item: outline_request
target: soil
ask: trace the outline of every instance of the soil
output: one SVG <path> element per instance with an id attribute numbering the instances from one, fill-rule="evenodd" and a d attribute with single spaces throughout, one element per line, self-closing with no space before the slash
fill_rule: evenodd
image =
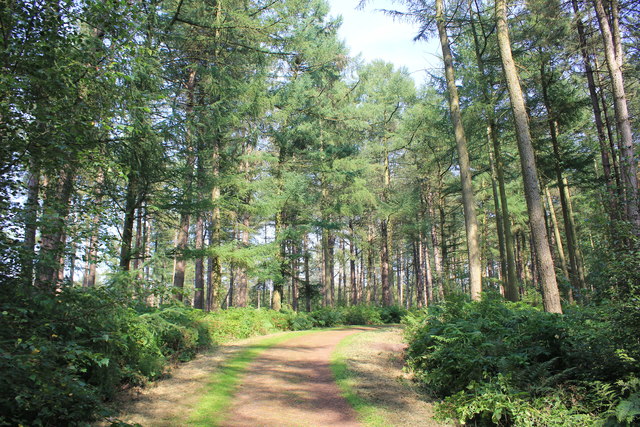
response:
<path id="1" fill-rule="evenodd" d="M 248 366 L 235 393 L 232 405 L 218 424 L 226 427 L 269 426 L 330 426 L 353 427 L 360 426 L 356 412 L 341 395 L 331 372 L 329 360 L 338 343 L 350 335 L 357 334 L 340 351 L 345 357 L 349 371 L 353 373 L 350 387 L 359 396 L 379 408 L 379 414 L 392 426 L 442 426 L 432 420 L 432 407 L 414 390 L 408 374 L 402 372 L 404 347 L 401 328 L 352 327 L 343 329 L 316 332 L 292 338 L 264 351 Z M 138 423 L 143 426 L 182 426 L 188 424 L 187 419 L 206 393 L 204 388 L 208 380 L 223 362 L 245 347 L 261 341 L 265 336 L 227 344 L 175 369 L 170 378 L 161 381 L 135 395 L 125 396 L 129 403 L 119 419 L 131 423 Z"/>
<path id="2" fill-rule="evenodd" d="M 205 388 L 211 375 L 217 370 L 224 361 L 229 359 L 246 347 L 259 342 L 267 337 L 258 336 L 224 344 L 210 351 L 200 354 L 193 360 L 175 367 L 168 378 L 155 382 L 144 388 L 131 391 L 120 396 L 116 404 L 121 410 L 119 420 L 133 424 L 139 424 L 145 427 L 172 427 L 186 425 L 189 415 L 197 405 L 205 392 Z M 99 427 L 111 425 L 108 423 L 97 423 Z M 283 332 L 268 336 L 279 336 L 288 333 Z"/>
<path id="3" fill-rule="evenodd" d="M 377 408 L 376 413 L 385 420 L 385 426 L 417 426 L 428 427 L 451 426 L 455 424 L 446 424 L 438 422 L 433 419 L 433 402 L 420 393 L 410 373 L 403 370 L 404 362 L 404 351 L 406 344 L 402 342 L 403 332 L 401 327 L 379 327 L 374 330 L 357 335 L 345 347 L 340 349 L 340 353 L 344 356 L 348 369 L 351 373 L 349 386 L 357 395 Z"/>
<path id="4" fill-rule="evenodd" d="M 355 411 L 340 394 L 340 390 L 335 383 L 329 364 L 330 355 L 340 341 L 350 335 L 361 332 L 370 328 L 348 328 L 350 329 L 325 331 L 295 338 L 263 352 L 249 367 L 238 390 L 233 404 L 221 425 L 225 427 L 270 426 L 312 426 L 316 427 L 327 426 L 356 427 L 360 425 Z"/>

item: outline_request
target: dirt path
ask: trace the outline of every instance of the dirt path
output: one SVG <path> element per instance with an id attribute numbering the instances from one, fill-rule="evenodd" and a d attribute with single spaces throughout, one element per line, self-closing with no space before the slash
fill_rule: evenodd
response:
<path id="1" fill-rule="evenodd" d="M 172 427 L 194 425 L 190 416 L 207 400 L 208 388 L 212 377 L 235 356 L 246 349 L 261 346 L 265 339 L 282 337 L 285 341 L 263 351 L 247 367 L 234 394 L 233 402 L 224 414 L 210 413 L 211 424 L 230 427 L 277 426 L 330 426 L 343 427 L 360 426 L 355 410 L 341 396 L 330 369 L 330 358 L 334 351 L 342 357 L 350 372 L 348 385 L 382 421 L 373 422 L 366 417 L 368 425 L 383 426 L 443 426 L 432 419 L 432 405 L 413 389 L 411 378 L 402 371 L 402 330 L 397 327 L 354 327 L 337 330 L 313 332 L 290 338 L 288 333 L 275 334 L 268 337 L 256 337 L 224 345 L 212 352 L 201 354 L 194 360 L 176 368 L 170 378 L 155 383 L 138 394 L 123 396 L 120 420 L 148 427 Z M 197 426 L 208 423 L 196 422 Z"/>
<path id="2" fill-rule="evenodd" d="M 365 401 L 368 406 L 375 408 L 376 415 L 384 421 L 374 424 L 378 425 L 404 427 L 416 426 L 425 427 L 441 427 L 454 425 L 438 422 L 433 419 L 433 403 L 420 393 L 410 374 L 404 371 L 403 350 L 407 347 L 403 340 L 403 330 L 399 327 L 391 326 L 389 327 L 378 327 L 373 330 L 351 337 L 340 345 L 338 351 L 345 362 L 350 373 L 349 385 L 353 392 Z"/>
<path id="3" fill-rule="evenodd" d="M 359 426 L 356 413 L 340 395 L 340 391 L 334 381 L 329 364 L 330 355 L 338 343 L 346 337 L 368 329 L 363 327 L 318 332 L 289 340 L 263 352 L 249 367 L 235 395 L 234 403 L 227 413 L 221 425 L 227 427 L 266 426 L 333 426 L 352 427 Z"/>

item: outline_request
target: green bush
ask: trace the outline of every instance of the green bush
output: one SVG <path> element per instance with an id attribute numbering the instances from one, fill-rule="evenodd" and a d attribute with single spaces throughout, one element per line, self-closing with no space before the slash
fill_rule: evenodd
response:
<path id="1" fill-rule="evenodd" d="M 235 308 L 208 313 L 186 307 L 176 301 L 158 308 L 148 307 L 136 289 L 146 288 L 139 281 L 128 283 L 132 278 L 125 273 L 114 275 L 108 286 L 92 288 L 64 287 L 57 292 L 45 292 L 4 279 L 0 286 L 0 314 L 3 326 L 0 330 L 0 414 L 0 425 L 77 425 L 110 415 L 105 403 L 113 398 L 118 390 L 131 385 L 142 385 L 161 376 L 169 363 L 189 360 L 201 349 L 229 341 L 288 329 L 297 330 L 346 324 L 373 324 L 397 317 L 398 310 L 364 306 L 331 309 L 327 307 L 309 314 L 284 310 L 280 312 L 265 309 Z"/>
<path id="2" fill-rule="evenodd" d="M 288 314 L 289 318 L 289 329 L 295 331 L 312 329 L 314 326 L 313 319 L 309 314 L 300 312 L 296 313 L 297 312 L 293 312 Z"/>
<path id="3" fill-rule="evenodd" d="M 176 302 L 159 308 L 145 307 L 120 283 L 110 287 L 84 288 L 64 287 L 56 294 L 43 292 L 15 283 L 3 282 L 0 287 L 0 314 L 3 326 L 0 332 L 0 425 L 73 425 L 91 421 L 109 414 L 105 404 L 122 386 L 142 384 L 163 374 L 169 362 L 190 360 L 200 349 L 231 340 L 288 329 L 292 326 L 291 316 L 270 310 L 234 309 L 208 313 L 186 307 Z M 298 316 L 297 325 L 302 328 L 304 316 Z"/>
<path id="4" fill-rule="evenodd" d="M 404 317 L 408 314 L 408 310 L 402 307 L 397 305 L 392 305 L 394 306 L 382 307 L 380 309 L 380 316 L 382 323 L 387 324 L 396 324 L 401 322 Z"/>
<path id="5" fill-rule="evenodd" d="M 314 327 L 331 327 L 345 324 L 344 314 L 342 310 L 328 307 L 324 307 L 310 313 L 310 316 L 313 322 Z"/>
<path id="6" fill-rule="evenodd" d="M 380 309 L 376 307 L 364 305 L 348 306 L 344 312 L 344 323 L 348 325 L 378 325 L 383 323 L 381 318 Z"/>
<path id="7" fill-rule="evenodd" d="M 496 296 L 486 295 L 482 302 L 470 302 L 464 297 L 457 297 L 418 315 L 407 315 L 408 364 L 428 391 L 445 400 L 439 406 L 439 413 L 445 418 L 457 418 L 463 422 L 470 421 L 478 425 L 590 425 L 609 419 L 628 424 L 640 411 L 634 379 L 638 376 L 638 339 L 631 339 L 618 329 L 621 325 L 614 321 L 616 310 L 610 306 L 569 309 L 564 316 L 546 313 L 522 303 L 503 302 Z"/>
<path id="8" fill-rule="evenodd" d="M 202 320 L 209 332 L 212 342 L 219 344 L 235 339 L 242 339 L 258 335 L 263 335 L 272 332 L 287 330 L 289 327 L 289 322 L 287 314 L 265 309 L 241 308 L 232 308 L 209 313 L 203 316 Z"/>

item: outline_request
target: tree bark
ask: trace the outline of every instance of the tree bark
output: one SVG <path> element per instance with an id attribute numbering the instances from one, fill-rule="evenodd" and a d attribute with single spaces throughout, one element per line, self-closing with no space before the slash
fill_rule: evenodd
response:
<path id="1" fill-rule="evenodd" d="M 380 221 L 380 237 L 381 241 L 380 250 L 380 261 L 382 302 L 383 306 L 391 306 L 391 295 L 389 275 L 389 258 L 388 235 L 388 221 L 384 219 Z"/>
<path id="2" fill-rule="evenodd" d="M 142 211 L 142 207 L 138 206 L 136 210 L 135 219 L 135 244 L 132 251 L 131 255 L 133 262 L 133 269 L 138 270 L 140 266 L 142 242 L 142 220 L 144 215 Z"/>
<path id="3" fill-rule="evenodd" d="M 517 281 L 515 264 L 514 245 L 504 177 L 504 167 L 500 144 L 498 137 L 495 113 L 495 101 L 489 90 L 494 84 L 487 75 L 474 20 L 475 14 L 470 1 L 469 7 L 471 11 L 471 24 L 474 40 L 474 50 L 479 72 L 482 80 L 482 94 L 486 104 L 485 113 L 487 120 L 487 136 L 493 150 L 493 156 L 490 152 L 490 161 L 492 157 L 495 170 L 495 179 L 498 185 L 500 214 L 496 214 L 498 234 L 502 231 L 504 250 L 504 259 L 503 278 L 505 285 L 505 297 L 511 301 L 518 301 L 520 296 Z"/>
<path id="4" fill-rule="evenodd" d="M 285 262 L 286 256 L 286 249 L 283 235 L 284 223 L 284 213 L 280 211 L 276 214 L 275 223 L 275 238 L 278 243 L 279 248 L 278 261 L 280 268 L 279 275 L 274 279 L 273 286 L 273 290 L 271 302 L 271 307 L 273 310 L 280 311 L 283 298 L 284 285 L 286 274 L 286 266 Z"/>
<path id="5" fill-rule="evenodd" d="M 220 139 L 216 137 L 214 143 L 212 157 L 212 172 L 214 183 L 211 192 L 211 201 L 213 206 L 211 216 L 210 245 L 213 249 L 219 247 L 221 242 L 221 231 L 220 192 L 220 185 L 219 181 L 220 171 Z M 209 310 L 218 310 L 220 307 L 220 303 L 222 284 L 222 272 L 220 258 L 216 253 L 210 255 L 208 261 L 209 265 L 207 279 L 207 295 L 208 299 L 207 306 Z"/>
<path id="6" fill-rule="evenodd" d="M 299 311 L 299 284 L 298 267 L 299 263 L 298 252 L 298 245 L 292 245 L 291 270 L 291 301 L 292 309 L 297 312 Z"/>
<path id="7" fill-rule="evenodd" d="M 27 199 L 25 204 L 24 231 L 24 238 L 21 257 L 21 277 L 27 285 L 31 285 L 33 281 L 33 274 L 35 255 L 36 234 L 39 205 L 40 181 L 40 169 L 36 162 L 32 159 L 27 181 Z"/>
<path id="8" fill-rule="evenodd" d="M 549 189 L 545 187 L 545 191 L 547 200 L 547 203 L 552 221 L 554 231 L 554 235 L 559 258 L 561 263 L 561 267 L 566 279 L 570 282 L 570 276 L 563 245 L 562 241 L 558 222 L 552 198 Z M 568 294 L 568 300 L 573 298 Z"/>
<path id="9" fill-rule="evenodd" d="M 599 103 L 593 68 L 591 64 L 591 58 L 587 46 L 587 39 L 583 22 L 580 13 L 577 0 L 572 0 L 572 4 L 576 20 L 576 25 L 579 38 L 580 49 L 584 65 L 594 118 L 600 148 L 604 177 L 608 195 L 609 215 L 612 220 L 617 219 L 618 210 L 611 170 L 611 164 L 609 156 L 609 151 L 601 110 Z"/>
<path id="10" fill-rule="evenodd" d="M 305 299 L 306 311 L 309 312 L 311 311 L 312 287 L 310 280 L 310 272 L 309 261 L 310 255 L 308 245 L 308 237 L 305 232 L 303 239 L 304 265 L 305 283 Z"/>
<path id="11" fill-rule="evenodd" d="M 510 97 L 512 110 L 516 127 L 516 134 L 521 163 L 530 226 L 533 237 L 543 292 L 544 307 L 546 312 L 562 313 L 562 309 L 552 256 L 548 241 L 541 198 L 534 152 L 530 132 L 528 118 L 523 95 L 514 61 L 512 55 L 506 11 L 506 0 L 495 0 L 498 43 L 504 72 Z"/>
<path id="12" fill-rule="evenodd" d="M 422 253 L 419 241 L 417 243 L 414 239 L 413 246 L 414 269 L 416 280 L 416 304 L 418 308 L 423 308 L 423 296 L 425 291 L 424 282 L 422 271 Z"/>
<path id="13" fill-rule="evenodd" d="M 125 202 L 125 214 L 123 223 L 123 227 L 121 245 L 119 264 L 120 268 L 124 271 L 129 271 L 132 254 L 132 249 L 133 229 L 135 218 L 135 213 L 139 198 L 137 192 L 137 179 L 133 171 L 128 174 L 128 181 Z"/>
<path id="14" fill-rule="evenodd" d="M 238 307 L 246 307 L 248 302 L 248 287 L 247 268 L 245 263 L 238 268 L 237 275 L 236 303 L 234 304 Z M 250 214 L 246 212 L 242 215 L 241 245 L 245 249 L 249 247 L 250 237 L 249 231 L 250 225 Z"/>
<path id="15" fill-rule="evenodd" d="M 475 200 L 469 156 L 466 138 L 463 126 L 454 72 L 453 59 L 448 38 L 443 8 L 443 0 L 436 0 L 436 19 L 445 68 L 445 74 L 449 96 L 449 104 L 451 117 L 453 125 L 459 160 L 460 174 L 467 241 L 467 246 L 469 265 L 470 292 L 472 300 L 479 300 L 482 292 L 482 276 L 478 226 L 475 208 Z"/>
<path id="16" fill-rule="evenodd" d="M 204 309 L 204 281 L 205 283 L 204 274 L 204 257 L 202 253 L 204 249 L 204 220 L 203 216 L 200 212 L 197 216 L 195 230 L 195 249 L 197 253 L 195 261 L 194 293 L 193 307 L 197 309 Z"/>
<path id="17" fill-rule="evenodd" d="M 46 196 L 43 204 L 41 224 L 40 228 L 41 238 L 40 251 L 36 268 L 35 286 L 47 290 L 54 290 L 57 284 L 60 269 L 63 268 L 60 261 L 64 255 L 66 235 L 65 229 L 67 217 L 69 213 L 75 175 L 76 166 L 69 166 L 67 170 L 59 171 L 59 176 L 54 180 L 49 180 L 46 190 Z"/>
<path id="18" fill-rule="evenodd" d="M 629 115 L 622 68 L 622 53 L 619 30 L 616 25 L 616 8 L 614 3 L 614 29 L 613 34 L 601 0 L 592 0 L 595 8 L 603 40 L 605 57 L 612 84 L 617 127 L 621 137 L 620 150 L 621 161 L 620 165 L 625 197 L 625 203 L 627 218 L 634 228 L 634 234 L 640 237 L 640 212 L 638 208 L 638 194 L 637 163 L 634 150 L 632 130 Z"/>
<path id="19" fill-rule="evenodd" d="M 577 244 L 577 239 L 574 219 L 569 215 L 568 204 L 568 194 L 565 188 L 562 170 L 562 159 L 558 139 L 558 124 L 555 118 L 550 102 L 548 91 L 548 77 L 545 68 L 545 61 L 541 60 L 541 81 L 543 100 L 548 118 L 548 123 L 554 156 L 554 165 L 562 210 L 563 219 L 569 256 L 569 263 L 571 267 L 569 278 L 574 289 L 581 289 L 585 287 L 584 280 L 584 275 L 580 274 L 580 270 L 576 253 Z"/>
<path id="20" fill-rule="evenodd" d="M 349 250 L 350 282 L 352 293 L 352 305 L 357 305 L 360 301 L 360 294 L 356 278 L 356 264 L 355 241 L 355 233 L 353 223 L 350 219 L 349 224 L 350 233 Z"/>
<path id="21" fill-rule="evenodd" d="M 175 245 L 176 247 L 176 254 L 174 262 L 173 287 L 178 289 L 176 297 L 179 301 L 183 301 L 183 296 L 182 291 L 184 287 L 186 264 L 184 253 L 188 246 L 189 231 L 190 223 L 190 213 L 183 207 L 180 213 L 179 227 L 176 233 Z M 195 164 L 195 157 L 191 130 L 188 128 L 186 132 L 187 145 L 186 172 L 186 177 L 185 188 L 190 189 L 193 178 L 193 171 Z M 191 68 L 186 86 L 187 92 L 187 103 L 185 111 L 188 120 L 190 120 L 193 113 L 195 95 L 196 79 L 196 70 Z"/>

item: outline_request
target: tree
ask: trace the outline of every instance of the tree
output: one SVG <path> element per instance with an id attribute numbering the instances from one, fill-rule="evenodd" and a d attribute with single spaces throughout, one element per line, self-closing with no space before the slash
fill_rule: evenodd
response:
<path id="1" fill-rule="evenodd" d="M 543 207 L 541 198 L 535 158 L 531 137 L 527 113 L 516 67 L 512 55 L 507 16 L 506 0 L 496 0 L 496 21 L 498 41 L 503 68 L 511 103 L 515 125 L 523 179 L 529 217 L 529 221 L 536 255 L 537 267 L 539 268 L 544 300 L 544 307 L 547 312 L 562 313 L 558 287 L 555 274 L 554 264 L 548 241 Z"/>
<path id="2" fill-rule="evenodd" d="M 621 137 L 620 151 L 621 157 L 621 171 L 625 193 L 625 204 L 628 220 L 633 225 L 636 236 L 640 236 L 640 217 L 638 193 L 637 166 L 633 141 L 633 137 L 629 115 L 622 68 L 624 60 L 622 56 L 621 37 L 617 28 L 612 29 L 603 5 L 602 0 L 592 0 L 594 5 L 603 40 L 606 63 L 612 85 L 617 127 Z M 614 16 L 617 12 L 617 2 L 613 1 L 612 5 Z"/>
<path id="3" fill-rule="evenodd" d="M 454 71 L 453 60 L 445 22 L 443 0 L 436 0 L 436 19 L 445 68 L 445 74 L 449 96 L 450 113 L 453 124 L 459 160 L 460 176 L 462 187 L 462 196 L 463 200 L 469 262 L 470 292 L 473 300 L 479 300 L 482 289 L 481 267 L 478 226 L 475 210 L 475 201 L 468 150 L 462 119 L 459 100 Z"/>

